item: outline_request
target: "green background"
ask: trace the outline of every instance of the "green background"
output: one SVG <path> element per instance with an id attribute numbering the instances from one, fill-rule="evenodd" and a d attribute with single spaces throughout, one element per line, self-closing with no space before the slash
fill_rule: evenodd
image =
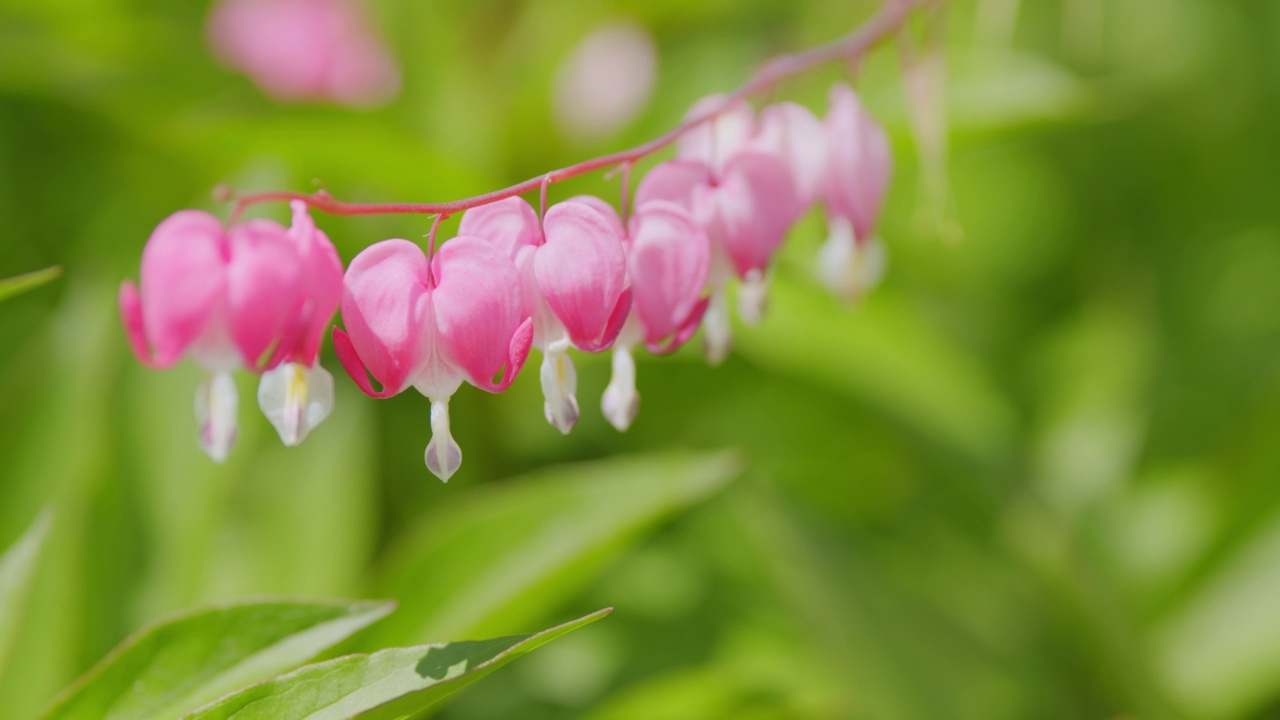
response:
<path id="1" fill-rule="evenodd" d="M 695 350 L 640 362 L 641 415 L 630 432 L 618 435 L 599 415 L 608 357 L 577 356 L 582 420 L 566 439 L 544 422 L 535 365 L 499 397 L 464 387 L 451 404 L 464 467 L 444 486 L 423 468 L 429 403 L 412 391 L 385 402 L 361 397 L 326 348 L 322 361 L 339 379 L 337 412 L 298 449 L 283 449 L 253 403 L 254 378 L 241 374 L 241 438 L 226 466 L 214 466 L 196 448 L 191 406 L 198 370 L 146 371 L 129 355 L 114 307 L 119 281 L 135 276 L 144 239 L 164 216 L 184 206 L 214 210 L 211 188 L 311 190 L 315 178 L 344 200 L 446 200 L 479 193 L 661 134 L 701 95 L 735 86 L 765 57 L 829 40 L 873 13 L 875 2 L 377 0 L 371 5 L 405 71 L 401 97 L 377 112 L 276 104 L 210 58 L 200 33 L 206 3 L 151 0 L 0 0 L 0 278 L 60 263 L 62 279 L 0 305 L 0 546 L 7 545 L 49 504 L 57 518 L 0 697 L 3 717 L 22 720 L 142 622 L 205 602 L 260 594 L 397 598 L 399 613 L 348 644 L 350 650 L 526 632 L 610 604 L 616 613 L 484 681 L 440 715 L 449 718 L 1280 718 L 1280 121 L 1280 2 L 1246 0 L 953 0 L 945 28 L 950 77 L 950 199 L 944 208 L 923 200 L 894 46 L 880 47 L 861 67 L 857 86 L 892 135 L 897 167 L 882 231 L 891 258 L 886 283 L 853 309 L 830 298 L 812 279 L 812 259 L 825 231 L 817 214 L 797 226 L 781 256 L 767 322 L 737 331 L 737 350 L 723 368 L 707 368 Z M 548 107 L 557 66 L 591 28 L 622 17 L 647 25 L 658 40 L 661 70 L 652 102 L 621 134 L 588 143 L 560 133 Z M 346 259 L 383 237 L 422 237 L 430 223 L 417 217 L 317 218 Z M 776 91 L 822 111 L 834 67 Z M 588 191 L 616 198 L 617 182 L 597 175 L 553 187 L 553 199 Z"/>

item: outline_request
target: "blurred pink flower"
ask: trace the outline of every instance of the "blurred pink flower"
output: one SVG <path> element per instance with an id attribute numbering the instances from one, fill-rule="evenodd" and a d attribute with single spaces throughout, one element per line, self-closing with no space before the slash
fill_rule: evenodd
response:
<path id="1" fill-rule="evenodd" d="M 726 285 L 735 273 L 741 280 L 740 312 L 746 322 L 757 322 L 764 307 L 766 269 L 791 226 L 804 210 L 790 167 L 780 154 L 751 145 L 756 132 L 755 119 L 750 107 L 740 101 L 715 119 L 683 136 L 678 146 L 678 159 L 659 164 L 643 179 L 636 193 L 637 207 L 656 200 L 672 201 L 688 209 L 696 223 L 707 233 L 713 247 L 713 263 L 710 276 L 711 297 L 705 320 L 707 357 L 713 364 L 724 360 L 729 349 L 730 337 Z M 724 100 L 714 96 L 698 102 L 690 112 L 693 117 Z"/>
<path id="2" fill-rule="evenodd" d="M 228 65 L 245 73 L 268 95 L 280 101 L 330 101 L 349 106 L 376 106 L 395 97 L 400 87 L 399 69 L 387 48 L 368 23 L 356 0 L 221 0 L 213 7 L 206 30 L 214 53 Z"/>
<path id="3" fill-rule="evenodd" d="M 748 147 L 777 155 L 787 164 L 796 185 L 797 198 L 806 209 L 822 199 L 826 188 L 828 147 L 823 123 L 810 110 L 794 102 L 781 102 L 766 106 L 761 110 L 757 130 L 748 143 Z"/>
<path id="4" fill-rule="evenodd" d="M 613 346 L 612 378 L 602 398 L 602 409 L 606 418 L 620 431 L 626 431 L 638 411 L 638 396 L 635 385 L 635 369 L 632 348 L 641 341 L 654 354 L 672 353 L 694 334 L 709 303 L 702 295 L 707 283 L 711 258 L 710 241 L 685 208 L 673 202 L 658 200 L 641 205 L 630 219 L 626 231 L 613 207 L 599 198 L 583 196 L 573 199 L 596 208 L 623 238 L 634 300 L 629 317 Z"/>
<path id="5" fill-rule="evenodd" d="M 828 157 L 824 196 L 827 208 L 830 236 L 819 252 L 818 277 L 837 294 L 848 299 L 856 299 L 878 281 L 883 272 L 885 260 L 883 246 L 875 235 L 892 171 L 892 158 L 887 134 L 864 107 L 854 90 L 845 84 L 837 84 L 830 92 L 828 112 L 824 122 Z"/>
<path id="6" fill-rule="evenodd" d="M 143 252 L 140 287 L 126 280 L 119 292 L 120 310 L 130 344 L 138 358 L 149 366 L 164 369 L 188 354 L 211 374 L 196 391 L 200 446 L 215 460 L 224 460 L 235 438 L 238 398 L 230 372 L 241 367 L 263 374 L 259 390 L 260 405 L 287 445 L 295 445 L 333 409 L 332 377 L 315 363 L 324 329 L 338 304 L 343 267 L 330 241 L 313 224 L 303 203 L 295 202 L 293 227 L 287 229 L 270 220 L 254 219 L 227 229 L 215 217 L 202 211 L 184 210 L 171 215 L 154 230 Z"/>
<path id="7" fill-rule="evenodd" d="M 334 328 L 333 345 L 345 369 L 367 395 L 377 398 L 391 397 L 411 386 L 430 399 L 432 436 L 424 454 L 427 467 L 444 482 L 461 466 L 461 449 L 451 436 L 447 402 L 464 381 L 490 392 L 501 392 L 510 385 L 527 359 L 534 328 L 523 308 L 519 273 L 508 257 L 482 239 L 463 235 L 443 244 L 430 260 L 416 244 L 400 239 L 384 240 L 365 249 L 350 263 L 341 304 L 346 331 Z M 383 387 L 375 391 L 367 375 L 371 374 Z"/>
<path id="8" fill-rule="evenodd" d="M 541 375 L 546 417 L 552 425 L 567 435 L 580 415 L 576 398 L 576 370 L 566 351 L 571 347 L 588 352 L 600 352 L 611 347 L 628 315 L 632 301 L 619 225 L 592 205 L 572 200 L 553 205 L 541 221 L 532 207 L 522 198 L 514 197 L 468 210 L 462 218 L 459 233 L 485 239 L 490 245 L 512 259 L 520 271 L 526 312 L 534 320 L 534 345 L 544 352 Z"/>
<path id="9" fill-rule="evenodd" d="M 652 35 L 642 26 L 627 22 L 615 22 L 600 26 L 585 37 L 560 66 L 554 88 L 553 107 L 556 120 L 567 137 L 589 141 L 596 141 L 612 135 L 627 125 L 646 105 L 651 97 L 657 74 L 658 55 Z"/>

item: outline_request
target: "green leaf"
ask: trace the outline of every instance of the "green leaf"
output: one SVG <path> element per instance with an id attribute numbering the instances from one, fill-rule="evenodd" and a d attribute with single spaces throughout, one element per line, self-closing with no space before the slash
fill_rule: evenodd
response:
<path id="1" fill-rule="evenodd" d="M 645 528 L 714 494 L 739 472 L 740 463 L 733 453 L 684 453 L 607 460 L 555 467 L 497 485 L 480 487 L 453 503 L 445 503 L 422 519 L 421 529 L 398 548 L 379 592 L 400 601 L 400 611 L 377 629 L 376 648 L 411 639 L 424 643 L 434 637 L 484 636 L 537 621 L 564 599 L 574 593 Z M 423 588 L 448 588 L 448 592 L 423 592 Z"/>
<path id="2" fill-rule="evenodd" d="M 42 512 L 20 538 L 0 556 L 0 674 L 2 674 L 17 631 L 20 626 L 20 620 L 29 592 L 40 551 L 52 520 L 52 513 L 47 510 Z"/>
<path id="3" fill-rule="evenodd" d="M 45 269 L 8 278 L 0 279 L 0 301 L 31 290 L 52 281 L 62 275 L 62 268 L 58 266 L 53 266 Z"/>
<path id="4" fill-rule="evenodd" d="M 148 626 L 129 638 L 59 696 L 41 717 L 47 720 L 95 719 L 126 720 L 173 717 L 243 686 L 291 669 L 392 611 L 392 602 L 329 603 L 286 600 L 272 600 L 234 604 L 188 613 Z"/>
<path id="5" fill-rule="evenodd" d="M 613 610 L 606 608 L 565 624 L 535 634 L 384 650 L 368 655 L 354 655 L 312 665 L 234 693 L 187 715 L 185 720 L 343 720 L 351 718 L 394 720 L 423 710 L 513 660 L 553 640 L 604 617 Z"/>

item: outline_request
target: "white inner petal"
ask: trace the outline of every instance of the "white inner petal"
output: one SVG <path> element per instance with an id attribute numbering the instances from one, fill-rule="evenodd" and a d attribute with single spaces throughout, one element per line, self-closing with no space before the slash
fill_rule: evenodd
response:
<path id="1" fill-rule="evenodd" d="M 206 377 L 197 387 L 195 398 L 195 412 L 198 425 L 198 445 L 215 462 L 224 462 L 237 436 L 238 393 L 234 381 L 228 372 L 216 372 Z"/>
<path id="2" fill-rule="evenodd" d="M 638 412 L 639 397 L 636 388 L 636 372 L 634 360 L 630 347 L 623 345 L 615 345 L 612 352 L 612 374 L 611 379 L 602 397 L 602 411 L 608 421 L 620 432 L 625 432 L 631 425 Z"/>
<path id="3" fill-rule="evenodd" d="M 761 321 L 768 298 L 768 282 L 766 276 L 759 270 L 751 270 L 739 286 L 738 298 L 739 316 L 746 325 L 757 325 Z"/>
<path id="4" fill-rule="evenodd" d="M 724 285 L 719 285 L 712 290 L 707 309 L 703 318 L 704 338 L 704 353 L 707 360 L 711 365 L 720 365 L 727 357 L 732 345 L 732 335 L 727 295 Z"/>
<path id="5" fill-rule="evenodd" d="M 331 413 L 334 403 L 334 381 L 332 375 L 318 364 L 314 369 L 298 363 L 284 363 L 262 374 L 258 389 L 258 402 L 261 410 L 277 431 L 283 443 L 288 446 L 296 446 Z"/>
<path id="6" fill-rule="evenodd" d="M 545 401 L 544 410 L 548 422 L 566 436 L 573 428 L 579 415 L 579 409 L 576 397 L 576 371 L 572 360 L 564 349 L 545 351 L 540 373 L 542 387 Z"/>
<path id="7" fill-rule="evenodd" d="M 448 405 L 448 398 L 441 400 L 431 400 L 431 418 L 432 436 L 425 452 L 425 461 L 429 470 L 443 482 L 447 482 L 460 466 L 462 459 L 461 449 L 451 435 Z"/>
<path id="8" fill-rule="evenodd" d="M 819 279 L 831 292 L 844 299 L 853 299 L 855 290 L 855 278 L 854 273 L 857 251 L 852 224 L 846 218 L 833 216 L 828 219 L 829 237 L 819 250 L 817 257 L 816 273 Z"/>
<path id="9" fill-rule="evenodd" d="M 832 216 L 829 220 L 830 235 L 819 251 L 817 259 L 817 276 L 834 294 L 848 301 L 856 301 L 879 283 L 883 276 L 887 260 L 884 246 L 878 237 L 871 237 L 860 243 L 856 241 L 852 225 L 847 219 Z"/>

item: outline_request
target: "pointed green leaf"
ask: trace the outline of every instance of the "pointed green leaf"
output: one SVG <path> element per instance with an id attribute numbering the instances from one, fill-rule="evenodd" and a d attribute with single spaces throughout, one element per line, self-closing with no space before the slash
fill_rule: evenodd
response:
<path id="1" fill-rule="evenodd" d="M 406 641 L 426 642 L 439 637 L 485 636 L 535 622 L 583 585 L 643 530 L 718 491 L 739 472 L 740 462 L 733 453 L 678 453 L 615 459 L 555 467 L 499 485 L 479 489 L 430 513 L 398 549 L 378 593 L 397 599 L 401 611 L 377 628 L 373 647 L 383 647 Z M 423 587 L 449 588 L 449 592 L 422 592 Z"/>
<path id="2" fill-rule="evenodd" d="M 353 655 L 307 666 L 292 673 L 241 690 L 193 712 L 184 720 L 343 720 L 357 718 L 365 720 L 394 720 L 423 710 L 509 662 L 557 638 L 604 617 L 612 611 L 608 608 L 536 634 L 384 650 L 368 655 Z"/>
<path id="3" fill-rule="evenodd" d="M 234 604 L 188 613 L 148 626 L 129 638 L 58 697 L 42 716 L 46 720 L 124 720 L 175 717 L 233 690 L 295 667 L 390 612 L 394 604 L 384 602 L 332 603 L 274 600 Z"/>
<path id="4" fill-rule="evenodd" d="M 38 557 L 52 519 L 51 511 L 42 512 L 23 535 L 0 556 L 0 674 L 2 674 L 17 630 L 20 626 L 19 621 L 28 596 Z"/>
<path id="5" fill-rule="evenodd" d="M 63 269 L 59 266 L 53 266 L 45 269 L 3 279 L 0 279 L 0 301 L 36 288 L 49 282 L 61 276 Z"/>

